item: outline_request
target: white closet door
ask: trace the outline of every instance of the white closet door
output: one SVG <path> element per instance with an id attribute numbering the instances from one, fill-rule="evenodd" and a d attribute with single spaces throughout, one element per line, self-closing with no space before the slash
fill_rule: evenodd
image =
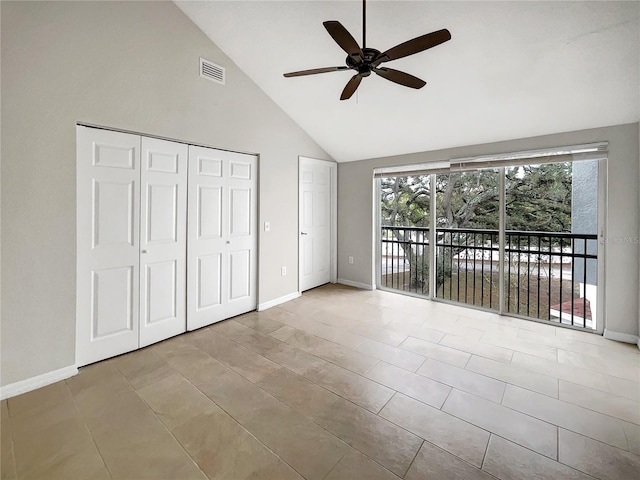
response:
<path id="1" fill-rule="evenodd" d="M 77 251 L 77 294 L 76 365 L 81 366 L 138 348 L 139 310 L 138 278 L 139 274 L 139 222 L 140 136 L 78 126 L 77 131 Z"/>
<path id="2" fill-rule="evenodd" d="M 257 272 L 257 158 L 253 156 L 200 147 L 189 146 L 189 191 L 187 267 L 187 329 L 192 330 L 255 309 L 257 300 L 256 284 Z"/>
<path id="3" fill-rule="evenodd" d="M 299 263 L 300 273 L 299 277 L 300 291 L 304 291 L 330 282 L 331 278 L 331 169 L 332 165 L 330 162 L 306 158 L 300 158 L 299 167 L 299 220 L 300 234 Z"/>
<path id="4" fill-rule="evenodd" d="M 229 260 L 226 278 L 228 285 L 228 290 L 226 299 L 226 319 L 255 309 L 257 305 L 257 194 L 257 158 L 254 156 L 229 152 L 227 185 L 228 213 L 226 252 Z"/>
<path id="5" fill-rule="evenodd" d="M 187 331 L 186 330 L 186 247 L 187 167 L 188 145 L 146 137 L 142 137 L 140 233 L 141 254 L 140 261 L 140 348 Z"/>

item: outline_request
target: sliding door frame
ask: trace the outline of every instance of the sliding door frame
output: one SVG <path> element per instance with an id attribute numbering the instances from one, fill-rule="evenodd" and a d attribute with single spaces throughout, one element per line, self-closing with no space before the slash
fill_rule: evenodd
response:
<path id="1" fill-rule="evenodd" d="M 596 328 L 592 329 L 534 318 L 505 311 L 505 257 L 506 225 L 506 160 L 496 162 L 496 166 L 482 165 L 477 169 L 492 168 L 498 172 L 499 204 L 498 212 L 499 218 L 498 234 L 499 250 L 498 260 L 499 292 L 498 306 L 495 310 L 471 304 L 448 300 L 437 296 L 436 275 L 437 264 L 436 231 L 436 173 L 429 173 L 430 191 L 429 252 L 429 283 L 428 296 L 385 288 L 381 284 L 382 277 L 381 198 L 381 178 L 374 175 L 374 222 L 376 226 L 374 256 L 374 272 L 377 288 L 395 293 L 427 299 L 510 317 L 519 318 L 540 323 L 599 334 L 603 334 L 606 324 L 605 292 L 606 278 L 605 262 L 607 187 L 607 152 L 600 149 L 606 148 L 607 143 L 599 143 L 598 147 L 604 154 L 592 159 L 582 158 L 580 151 L 569 161 L 564 153 L 556 161 L 547 159 L 540 163 L 560 163 L 564 161 L 576 162 L 589 160 L 598 162 L 597 227 L 598 240 L 597 245 L 597 289 Z M 422 164 L 413 171 L 406 166 L 397 168 L 397 173 L 387 175 L 396 177 L 426 174 L 425 167 L 429 164 Z M 536 157 L 531 157 L 530 163 L 514 162 L 514 164 L 536 164 Z M 381 170 L 393 170 L 392 166 Z"/>

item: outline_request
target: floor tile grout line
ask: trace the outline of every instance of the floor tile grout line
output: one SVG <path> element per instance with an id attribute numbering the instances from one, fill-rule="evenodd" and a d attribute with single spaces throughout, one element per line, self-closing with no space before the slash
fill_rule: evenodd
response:
<path id="1" fill-rule="evenodd" d="M 329 389 L 323 385 L 316 382 L 315 380 L 304 375 L 299 374 L 288 367 L 272 360 L 271 361 L 275 363 L 281 367 L 286 369 L 293 373 L 302 377 L 321 388 L 322 388 L 333 394 L 338 396 L 343 399 L 359 407 L 369 411 L 372 413 L 376 414 L 380 412 L 384 406 L 377 412 L 374 412 L 363 406 L 356 403 L 352 400 L 345 397 Z M 380 382 L 376 380 L 366 376 L 366 374 L 360 374 L 341 366 L 328 361 L 321 357 L 315 357 L 318 358 L 350 372 L 383 387 L 391 390 L 395 393 L 402 393 L 402 394 L 415 399 L 419 400 L 411 395 L 401 392 L 400 392 L 395 388 Z M 408 373 L 416 374 L 433 382 L 440 384 L 445 387 L 452 388 L 450 385 L 444 383 L 426 376 L 420 374 L 415 372 L 411 372 L 407 370 Z M 374 366 L 369 369 L 370 372 L 376 366 L 381 363 L 387 364 L 396 368 L 404 369 L 388 363 L 383 360 L 379 360 Z M 245 346 L 244 348 L 248 349 L 254 353 L 263 357 L 269 360 L 268 358 L 253 350 L 252 350 Z M 297 347 L 290 344 L 286 344 L 292 347 L 303 352 L 308 353 L 304 350 L 302 350 Z M 224 336 L 235 343 L 239 343 L 231 337 L 225 335 Z M 385 404 L 385 406 L 392 399 L 390 398 Z M 426 356 L 425 361 L 429 358 Z M 242 343 L 238 345 L 243 346 Z M 420 400 L 422 403 L 426 403 Z M 316 356 L 311 354 L 309 355 Z"/>
<path id="2" fill-rule="evenodd" d="M 610 414 L 581 405 L 558 398 L 557 400 L 568 404 L 572 406 L 582 408 L 611 418 L 616 420 L 625 422 L 640 426 L 640 423 L 626 419 L 621 418 Z M 610 396 L 630 401 L 631 402 L 638 403 L 638 407 L 640 408 L 640 402 L 635 402 L 634 400 L 628 399 L 625 397 L 621 397 L 609 392 L 606 392 L 582 385 L 571 382 L 564 380 L 558 379 L 567 383 L 571 383 L 580 387 L 587 388 L 591 388 L 591 389 L 601 393 L 606 393 Z"/>
<path id="3" fill-rule="evenodd" d="M 324 475 L 322 480 L 324 480 L 335 470 L 337 466 L 346 456 L 346 454 L 343 454 L 340 458 L 336 463 L 336 464 L 332 466 L 330 470 Z M 303 477 L 304 479 L 304 476 Z"/>
<path id="4" fill-rule="evenodd" d="M 496 433 L 490 432 L 490 435 L 501 439 L 507 442 L 511 443 L 532 453 L 543 457 L 553 462 L 571 469 L 581 473 L 585 475 L 589 478 L 598 479 L 592 475 L 577 468 L 571 465 L 564 463 L 542 454 L 534 450 L 529 447 L 522 445 Z M 482 471 L 487 473 L 493 476 L 489 471 L 484 470 L 484 460 L 482 470 Z"/>
<path id="5" fill-rule="evenodd" d="M 401 478 L 405 478 L 408 473 L 413 465 L 423 446 L 426 441 L 425 439 L 422 439 L 422 441 L 416 452 L 404 473 L 401 477 Z"/>
<path id="6" fill-rule="evenodd" d="M 557 399 L 557 398 L 542 392 L 529 388 L 519 385 L 513 383 L 490 375 L 486 373 L 476 371 L 465 367 L 465 370 L 498 381 L 502 382 L 506 384 L 516 386 L 539 394 L 544 395 Z M 558 378 L 548 375 L 532 370 L 527 369 L 519 365 L 502 364 L 506 366 L 511 366 L 522 369 L 526 370 L 531 373 L 538 375 L 547 377 L 550 379 L 556 380 L 556 387 L 558 382 Z M 467 366 L 471 360 L 470 358 Z M 491 358 L 486 360 L 492 360 Z M 480 357 L 483 358 L 487 357 Z"/>
<path id="7" fill-rule="evenodd" d="M 487 443 L 485 446 L 485 450 L 483 456 L 482 462 L 481 463 L 480 470 L 486 471 L 484 468 L 487 455 L 489 447 L 489 445 L 494 434 L 493 432 L 490 432 L 489 439 L 488 437 Z"/>
<path id="8" fill-rule="evenodd" d="M 393 394 L 377 412 L 375 412 L 375 415 L 381 417 L 379 418 L 385 418 L 381 416 L 380 415 L 380 413 L 391 401 L 399 392 L 395 390 Z"/>
<path id="9" fill-rule="evenodd" d="M 186 449 L 182 443 L 173 433 L 168 427 L 162 419 L 152 407 L 153 406 L 149 405 L 145 398 L 130 384 L 131 387 L 141 401 L 146 405 L 149 410 L 163 427 L 165 430 L 171 437 L 180 447 L 180 448 L 184 453 L 191 461 L 195 466 L 203 475 L 205 478 L 209 479 L 210 478 L 200 467 L 198 463 L 190 454 Z M 165 379 L 159 379 L 159 380 L 145 384 L 139 388 L 143 388 L 148 385 L 164 380 Z M 123 377 L 130 383 L 128 378 L 120 372 Z M 182 375 L 173 368 L 171 369 L 177 374 Z M 116 364 L 115 368 L 120 371 Z"/>
<path id="10" fill-rule="evenodd" d="M 104 457 L 103 453 L 99 447 L 95 438 L 88 424 L 87 424 L 85 416 L 82 413 L 77 403 L 75 396 L 69 387 L 66 379 L 63 381 L 72 399 L 79 416 L 80 417 L 85 428 L 91 438 L 91 440 L 108 474 L 110 479 L 113 479 L 113 475 Z M 126 379 L 123 374 L 123 378 L 129 383 L 127 379 Z"/>
<path id="11" fill-rule="evenodd" d="M 324 325 L 330 327 L 355 335 L 363 337 L 366 340 L 371 340 L 379 342 L 389 346 L 397 348 L 399 343 L 395 345 L 385 342 L 378 338 L 373 338 L 372 336 L 368 336 L 353 331 L 351 327 L 342 328 L 339 326 L 334 324 L 323 322 L 322 319 L 317 320 Z M 358 320 L 346 317 L 340 317 L 359 323 L 361 328 L 375 328 L 384 330 L 384 328 L 370 324 L 358 321 Z M 396 333 L 390 330 L 389 332 Z M 341 316 L 336 314 L 336 316 Z"/>
<path id="12" fill-rule="evenodd" d="M 537 418 L 527 414 L 503 405 L 499 404 L 495 404 L 495 402 L 490 402 L 497 405 L 510 410 L 513 412 L 526 416 L 532 419 L 546 424 L 556 428 L 561 428 L 556 425 L 546 421 Z M 470 424 L 491 434 L 495 434 L 498 436 L 501 436 L 494 432 L 461 417 L 450 412 L 441 409 L 442 411 L 458 419 Z M 452 388 L 452 391 L 456 390 L 469 395 L 473 396 L 482 400 L 491 401 L 478 396 L 458 389 Z M 525 446 L 513 440 L 507 439 L 511 442 L 526 448 Z M 540 452 L 535 452 L 541 455 L 554 460 L 553 458 L 546 455 Z M 444 406 L 446 404 L 446 400 Z"/>
<path id="13" fill-rule="evenodd" d="M 244 348 L 253 353 L 273 363 L 279 367 L 285 369 L 298 376 L 331 393 L 356 406 L 364 409 L 374 414 L 376 413 L 364 406 L 360 405 L 338 393 L 331 390 L 313 379 L 298 373 L 288 367 L 268 358 L 253 350 L 239 343 L 231 337 L 222 334 L 226 338 L 239 346 Z M 362 378 L 363 379 L 395 392 L 393 388 L 380 383 L 357 372 L 348 369 L 342 366 L 329 361 L 321 357 L 319 357 L 288 343 L 282 342 L 296 349 L 315 357 L 328 363 Z M 213 357 L 212 358 L 240 375 L 248 381 L 255 385 L 259 386 L 258 384 L 253 382 L 231 366 Z M 372 369 L 383 360 L 379 360 L 368 370 Z M 203 351 L 206 354 L 210 356 L 208 353 Z M 198 349 L 197 345 L 193 345 Z"/>
<path id="14" fill-rule="evenodd" d="M 312 333 L 297 327 L 293 327 L 287 324 L 282 325 L 299 331 L 307 335 L 312 336 L 316 338 L 333 344 L 341 348 L 350 350 L 351 352 L 371 358 L 375 360 L 381 360 L 375 357 L 353 349 L 349 347 L 332 341 L 324 338 Z M 295 347 L 296 346 L 282 340 L 270 334 L 268 335 L 273 338 L 282 342 Z M 327 361 L 331 363 L 335 363 L 330 361 L 325 359 Z M 246 349 L 247 347 L 242 346 Z M 341 368 L 346 368 L 345 366 Z M 341 365 L 335 364 L 339 366 Z"/>
<path id="15" fill-rule="evenodd" d="M 11 448 L 11 458 L 13 469 L 14 476 L 16 480 L 18 479 L 18 468 L 16 458 L 16 454 L 15 450 L 13 426 L 12 427 L 11 415 L 9 409 L 9 399 L 5 399 L 7 411 L 7 420 L 9 423 L 10 444 Z"/>
<path id="16" fill-rule="evenodd" d="M 375 364 L 370 367 L 359 376 L 362 376 L 363 378 L 367 378 L 370 380 L 366 375 L 378 365 L 379 365 L 382 360 L 378 360 Z M 358 375 L 357 372 L 356 375 Z M 388 388 L 390 388 L 389 386 Z"/>
<path id="17" fill-rule="evenodd" d="M 369 457 L 366 453 L 351 445 L 344 440 L 325 428 L 325 427 L 316 422 L 311 418 L 300 412 L 285 402 L 276 397 L 257 384 L 245 377 L 240 373 L 216 359 L 194 345 L 195 348 L 197 348 L 210 357 L 225 367 L 237 374 L 250 383 L 261 390 L 266 394 L 270 396 L 277 401 L 320 428 L 327 433 L 348 447 L 353 449 L 387 470 L 389 469 L 381 464 L 375 459 Z M 228 415 L 232 417 L 237 422 L 242 425 L 236 418 L 219 405 L 195 385 L 193 386 L 201 392 Z M 329 391 L 331 393 L 354 405 L 355 407 L 360 408 L 373 415 L 377 415 L 376 414 L 334 393 Z M 414 433 L 398 425 L 393 424 L 412 435 L 416 435 Z M 244 425 L 243 428 L 251 433 Z M 289 370 L 287 367 L 282 366 L 280 367 Z M 252 432 L 252 436 L 256 436 Z M 416 437 L 421 438 L 417 434 Z M 285 463 L 290 466 L 286 461 Z M 321 388 L 325 388 L 319 385 Z"/>
<path id="18" fill-rule="evenodd" d="M 558 454 L 558 458 L 557 463 L 558 463 L 565 466 L 582 473 L 587 476 L 595 479 L 600 480 L 600 478 L 576 467 L 564 462 L 560 461 L 560 458 Z M 609 447 L 616 448 L 609 445 L 603 442 L 597 441 L 599 440 L 592 439 L 592 440 L 602 444 Z M 558 427 L 558 437 L 559 439 L 560 429 L 563 427 Z M 585 436 L 576 432 L 571 432 L 578 435 L 583 436 Z M 560 445 L 560 442 L 557 444 Z M 558 452 L 559 450 L 559 446 L 558 447 Z M 585 438 L 589 438 L 591 437 L 587 437 Z"/>
<path id="19" fill-rule="evenodd" d="M 374 365 L 368 368 L 365 372 L 361 373 L 357 372 L 337 363 L 333 362 L 332 361 L 303 349 L 297 346 L 268 335 L 268 337 L 272 338 L 297 350 L 319 359 L 351 373 L 378 384 L 384 387 L 393 389 L 392 387 L 383 384 L 373 379 L 365 376 L 380 363 L 384 363 L 403 370 L 409 373 L 417 373 L 414 371 L 408 370 L 397 365 L 392 364 L 385 360 L 373 357 L 377 361 Z M 219 335 L 222 335 L 226 338 L 244 348 L 264 358 L 285 368 L 289 368 L 266 357 L 259 352 L 239 342 L 230 335 L 225 334 L 221 332 Z M 301 376 L 326 389 L 323 385 L 318 384 L 312 379 L 303 375 Z M 428 359 L 425 356 L 422 363 Z M 259 334 L 265 336 L 259 332 L 255 332 Z"/>
<path id="20" fill-rule="evenodd" d="M 622 451 L 630 452 L 628 438 L 623 424 L 624 420 L 613 417 L 608 417 L 614 420 L 616 420 L 621 423 L 620 428 L 624 435 L 627 442 L 627 449 L 623 449 L 606 441 L 594 437 L 585 433 L 576 431 L 576 430 L 567 426 L 562 426 L 539 417 L 531 415 L 519 409 L 510 407 L 502 403 L 501 405 L 517 412 L 530 416 L 543 422 L 548 423 L 559 429 L 561 428 L 574 433 L 599 442 Z M 565 402 L 561 400 L 556 400 L 566 404 L 570 407 L 584 408 L 579 406 Z M 591 412 L 599 414 L 606 417 L 607 415 L 591 411 Z M 626 422 L 632 424 L 634 422 Z"/>
<path id="21" fill-rule="evenodd" d="M 368 357 L 378 360 L 386 361 L 386 360 L 364 352 L 357 349 L 360 347 L 354 348 L 338 343 L 331 340 L 320 336 L 303 328 L 299 324 L 298 326 L 294 326 L 287 324 L 282 325 L 295 329 L 303 333 L 317 338 L 321 340 L 329 342 L 339 346 L 339 347 L 347 349 L 354 353 Z M 395 346 L 384 343 L 374 339 L 363 337 L 364 341 L 374 341 L 379 343 L 387 347 L 401 350 L 404 352 L 421 357 L 424 357 L 424 355 L 404 349 L 400 348 L 400 346 Z M 289 343 L 281 340 L 274 336 L 269 334 L 270 337 L 274 338 L 297 348 L 296 346 Z M 396 365 L 397 366 L 406 370 L 406 368 Z M 336 363 L 330 361 L 325 359 L 331 363 Z M 348 368 L 343 366 L 342 366 L 342 368 Z"/>
<path id="22" fill-rule="evenodd" d="M 469 373 L 474 374 L 492 381 L 499 382 L 505 384 L 505 390 L 507 385 L 511 383 L 498 379 L 485 374 L 454 365 L 429 357 L 427 357 L 424 363 L 426 363 L 426 360 L 431 360 L 437 362 L 442 363 L 450 367 L 457 368 Z M 420 375 L 420 376 L 439 383 L 448 387 L 453 388 L 464 391 L 468 393 L 471 393 L 444 382 L 422 374 L 416 370 L 415 374 Z M 491 400 L 485 397 L 481 397 L 487 400 Z M 470 360 L 470 358 L 467 362 L 467 365 Z M 534 393 L 540 393 L 535 391 L 534 391 Z"/>
<path id="23" fill-rule="evenodd" d="M 252 350 L 248 349 L 250 351 L 272 362 L 281 368 L 283 368 L 296 375 L 297 375 L 313 384 L 342 399 L 352 404 L 356 407 L 361 408 L 375 415 L 376 413 L 368 408 L 355 402 L 351 399 L 347 398 L 342 395 L 331 390 L 325 386 L 306 376 L 298 373 L 292 370 L 287 366 L 283 365 L 271 360 Z M 396 390 L 391 387 L 387 386 L 369 378 L 340 366 L 327 361 L 329 363 L 337 367 L 345 369 L 351 373 L 371 382 L 381 386 L 394 392 L 391 396 L 396 393 Z M 246 380 L 262 389 L 268 394 L 272 396 L 269 392 L 265 390 L 257 383 L 253 382 L 231 366 L 213 357 L 210 357 L 241 376 Z M 244 346 L 229 337 L 225 337 L 234 343 L 238 343 L 239 346 Z M 283 402 L 276 397 L 273 397 L 288 406 L 285 402 Z M 316 357 L 322 360 L 325 360 L 320 357 Z M 206 354 L 210 356 L 208 353 L 203 351 Z M 197 349 L 200 348 L 195 345 Z M 388 403 L 388 399 L 385 404 Z"/>
<path id="24" fill-rule="evenodd" d="M 416 370 L 412 373 L 418 374 L 417 372 L 422 368 L 429 358 L 428 356 L 425 356 L 424 360 L 421 363 Z"/>
<path id="25" fill-rule="evenodd" d="M 174 369 L 177 374 L 192 386 L 209 401 L 217 407 L 236 423 L 242 430 L 246 432 L 271 453 L 303 478 L 305 477 L 261 440 L 252 432 L 221 406 L 208 396 L 180 372 Z M 191 456 L 182 443 L 173 433 L 151 406 L 147 403 L 145 399 L 139 395 L 140 398 L 145 402 L 156 417 L 169 433 L 181 447 L 182 449 L 208 480 L 210 478 L 200 467 L 196 460 Z"/>

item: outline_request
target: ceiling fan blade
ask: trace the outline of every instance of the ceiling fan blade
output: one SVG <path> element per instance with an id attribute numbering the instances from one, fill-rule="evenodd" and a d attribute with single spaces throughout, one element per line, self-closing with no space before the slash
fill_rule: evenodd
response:
<path id="1" fill-rule="evenodd" d="M 359 74 L 352 77 L 348 82 L 345 87 L 341 95 L 340 100 L 345 100 L 350 98 L 354 93 L 357 89 L 363 77 Z"/>
<path id="2" fill-rule="evenodd" d="M 417 89 L 421 88 L 426 85 L 426 82 L 414 76 L 401 71 L 396 70 L 387 68 L 374 68 L 373 71 L 380 76 L 388 80 L 401 85 L 408 87 Z"/>
<path id="3" fill-rule="evenodd" d="M 286 73 L 285 72 L 284 77 L 293 77 L 309 75 L 324 73 L 343 70 L 349 70 L 349 67 L 345 66 L 338 66 L 336 67 L 329 67 L 313 69 Z"/>
<path id="4" fill-rule="evenodd" d="M 451 34 L 446 28 L 438 31 L 432 32 L 410 40 L 400 44 L 382 53 L 373 62 L 376 66 L 383 62 L 390 61 L 405 57 L 423 51 L 441 44 L 451 39 Z"/>
<path id="5" fill-rule="evenodd" d="M 324 21 L 323 25 L 334 40 L 346 53 L 353 57 L 359 57 L 362 59 L 364 55 L 361 49 L 353 37 L 339 21 Z"/>

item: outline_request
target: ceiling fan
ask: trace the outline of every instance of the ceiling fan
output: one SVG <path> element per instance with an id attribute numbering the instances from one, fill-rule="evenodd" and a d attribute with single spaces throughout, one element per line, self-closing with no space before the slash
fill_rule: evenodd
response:
<path id="1" fill-rule="evenodd" d="M 423 87 L 427 83 L 414 76 L 404 72 L 380 66 L 383 62 L 387 62 L 418 53 L 443 43 L 451 39 L 451 34 L 446 28 L 417 37 L 395 46 L 383 52 L 375 49 L 366 47 L 366 0 L 363 0 L 363 40 L 361 48 L 353 37 L 339 21 L 324 21 L 323 25 L 334 40 L 348 55 L 346 59 L 346 66 L 328 67 L 285 73 L 284 77 L 295 77 L 336 71 L 353 70 L 357 72 L 348 82 L 342 92 L 340 100 L 347 100 L 354 94 L 363 78 L 368 76 L 373 72 L 388 80 L 407 87 L 418 89 Z"/>

